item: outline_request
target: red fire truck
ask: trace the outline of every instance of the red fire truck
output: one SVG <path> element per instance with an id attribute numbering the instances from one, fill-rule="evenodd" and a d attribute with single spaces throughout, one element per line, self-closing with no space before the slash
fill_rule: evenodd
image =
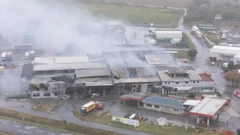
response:
<path id="1" fill-rule="evenodd" d="M 240 90 L 234 90 L 234 94 L 238 97 L 240 97 Z"/>

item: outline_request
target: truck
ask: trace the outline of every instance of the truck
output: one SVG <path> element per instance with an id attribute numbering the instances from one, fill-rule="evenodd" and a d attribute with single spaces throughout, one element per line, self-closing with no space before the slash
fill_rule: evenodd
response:
<path id="1" fill-rule="evenodd" d="M 12 94 L 10 95 L 6 94 L 5 97 L 6 100 L 13 99 L 17 99 L 17 100 L 21 99 L 25 99 L 30 98 L 30 94 L 26 93 L 22 93 L 24 94 Z"/>
<path id="2" fill-rule="evenodd" d="M 81 109 L 80 110 L 81 114 L 84 115 L 88 114 L 89 112 L 94 110 L 95 108 L 98 109 L 103 109 L 104 105 L 103 102 L 95 101 L 91 101 L 83 105 Z"/>
<path id="3" fill-rule="evenodd" d="M 1 57 L 2 61 L 8 61 L 12 60 L 12 52 L 2 52 L 2 53 Z"/>
<path id="4" fill-rule="evenodd" d="M 240 97 L 240 90 L 234 90 L 234 94 L 238 97 Z"/>
<path id="5" fill-rule="evenodd" d="M 1 57 L 2 61 L 6 61 L 7 52 L 2 52 Z"/>
<path id="6" fill-rule="evenodd" d="M 26 60 L 31 59 L 33 60 L 35 57 L 35 52 L 33 51 L 29 51 L 31 52 L 25 52 L 25 58 Z"/>

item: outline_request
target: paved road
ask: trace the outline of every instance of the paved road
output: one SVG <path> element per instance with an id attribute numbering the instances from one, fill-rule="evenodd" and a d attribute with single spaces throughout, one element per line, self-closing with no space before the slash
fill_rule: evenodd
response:
<path id="1" fill-rule="evenodd" d="M 106 125 L 90 122 L 85 122 L 81 120 L 80 120 L 74 116 L 73 115 L 71 107 L 71 105 L 68 105 L 68 110 L 64 108 L 61 109 L 63 110 L 59 110 L 58 113 L 52 114 L 45 113 L 31 110 L 31 105 L 29 102 L 25 101 L 7 101 L 7 103 L 4 99 L 4 97 L 1 97 L 0 102 L 0 107 L 3 108 L 16 111 L 25 113 L 37 116 L 53 119 L 61 121 L 64 119 L 68 122 L 80 125 L 97 128 L 119 133 L 130 135 L 150 135 L 150 134 L 138 132 L 130 130 L 119 128 L 114 127 Z M 24 107 L 21 106 L 24 105 Z"/>
<path id="2" fill-rule="evenodd" d="M 41 128 L 34 126 L 28 126 L 21 123 L 19 123 L 7 120 L 1 119 L 0 120 L 0 130 L 3 131 L 14 134 L 19 135 L 67 135 L 66 133 L 62 133 L 55 131 L 54 131 L 47 129 Z M 70 135 L 69 133 L 68 135 Z"/>

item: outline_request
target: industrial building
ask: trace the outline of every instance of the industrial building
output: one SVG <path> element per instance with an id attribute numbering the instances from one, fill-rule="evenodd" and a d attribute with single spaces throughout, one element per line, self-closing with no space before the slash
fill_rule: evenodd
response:
<path id="1" fill-rule="evenodd" d="M 214 86 L 214 82 L 211 77 L 204 74 L 198 74 L 193 68 L 188 66 L 182 67 L 175 67 L 175 62 L 170 56 L 168 57 L 162 54 L 146 51 L 148 52 L 110 52 L 95 56 L 94 55 L 90 55 L 82 57 L 36 57 L 32 64 L 24 65 L 21 78 L 22 87 L 22 91 L 28 90 L 28 86 L 31 91 L 35 93 L 39 92 L 39 98 L 44 98 L 44 94 L 39 91 L 50 92 L 50 95 L 61 97 L 67 94 L 76 99 L 91 95 L 92 93 L 96 93 L 104 95 L 109 92 L 120 93 L 133 93 L 135 92 L 167 94 L 183 94 L 194 93 L 211 92 L 215 91 Z"/>
<path id="2" fill-rule="evenodd" d="M 197 73 L 195 70 L 190 67 L 177 67 L 179 68 L 173 67 L 162 67 L 158 69 L 158 74 L 160 78 L 162 85 L 163 89 L 162 90 L 162 94 L 165 93 L 172 94 L 179 93 L 183 95 L 190 93 L 198 93 L 211 92 L 215 92 L 215 84 L 213 80 L 209 75 L 204 73 L 202 74 Z"/>
<path id="3" fill-rule="evenodd" d="M 183 36 L 182 31 L 154 31 L 154 33 L 152 34 L 154 34 L 156 39 L 162 41 L 170 42 L 172 39 L 178 39 L 182 40 L 182 34 Z"/>
<path id="4" fill-rule="evenodd" d="M 240 63 L 240 48 L 238 47 L 222 46 L 217 46 L 215 45 L 214 47 L 209 50 L 209 59 L 216 60 L 220 60 L 226 62 L 233 61 L 235 65 Z"/>

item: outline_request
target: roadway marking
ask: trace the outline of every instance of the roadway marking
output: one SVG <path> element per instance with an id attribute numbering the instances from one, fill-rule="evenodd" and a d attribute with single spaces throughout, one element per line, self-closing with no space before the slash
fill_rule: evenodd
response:
<path id="1" fill-rule="evenodd" d="M 56 135 L 53 133 L 47 133 L 50 135 Z"/>
<path id="2" fill-rule="evenodd" d="M 38 130 L 35 131 L 43 133 L 42 132 L 44 131 Z"/>
<path id="3" fill-rule="evenodd" d="M 31 133 L 26 131 L 20 130 L 17 131 L 28 134 L 32 134 Z"/>
<path id="4" fill-rule="evenodd" d="M 12 126 L 16 127 L 20 127 L 21 126 L 15 125 Z"/>
<path id="5" fill-rule="evenodd" d="M 2 122 L 4 123 L 2 124 L 9 125 L 9 123 Z"/>

